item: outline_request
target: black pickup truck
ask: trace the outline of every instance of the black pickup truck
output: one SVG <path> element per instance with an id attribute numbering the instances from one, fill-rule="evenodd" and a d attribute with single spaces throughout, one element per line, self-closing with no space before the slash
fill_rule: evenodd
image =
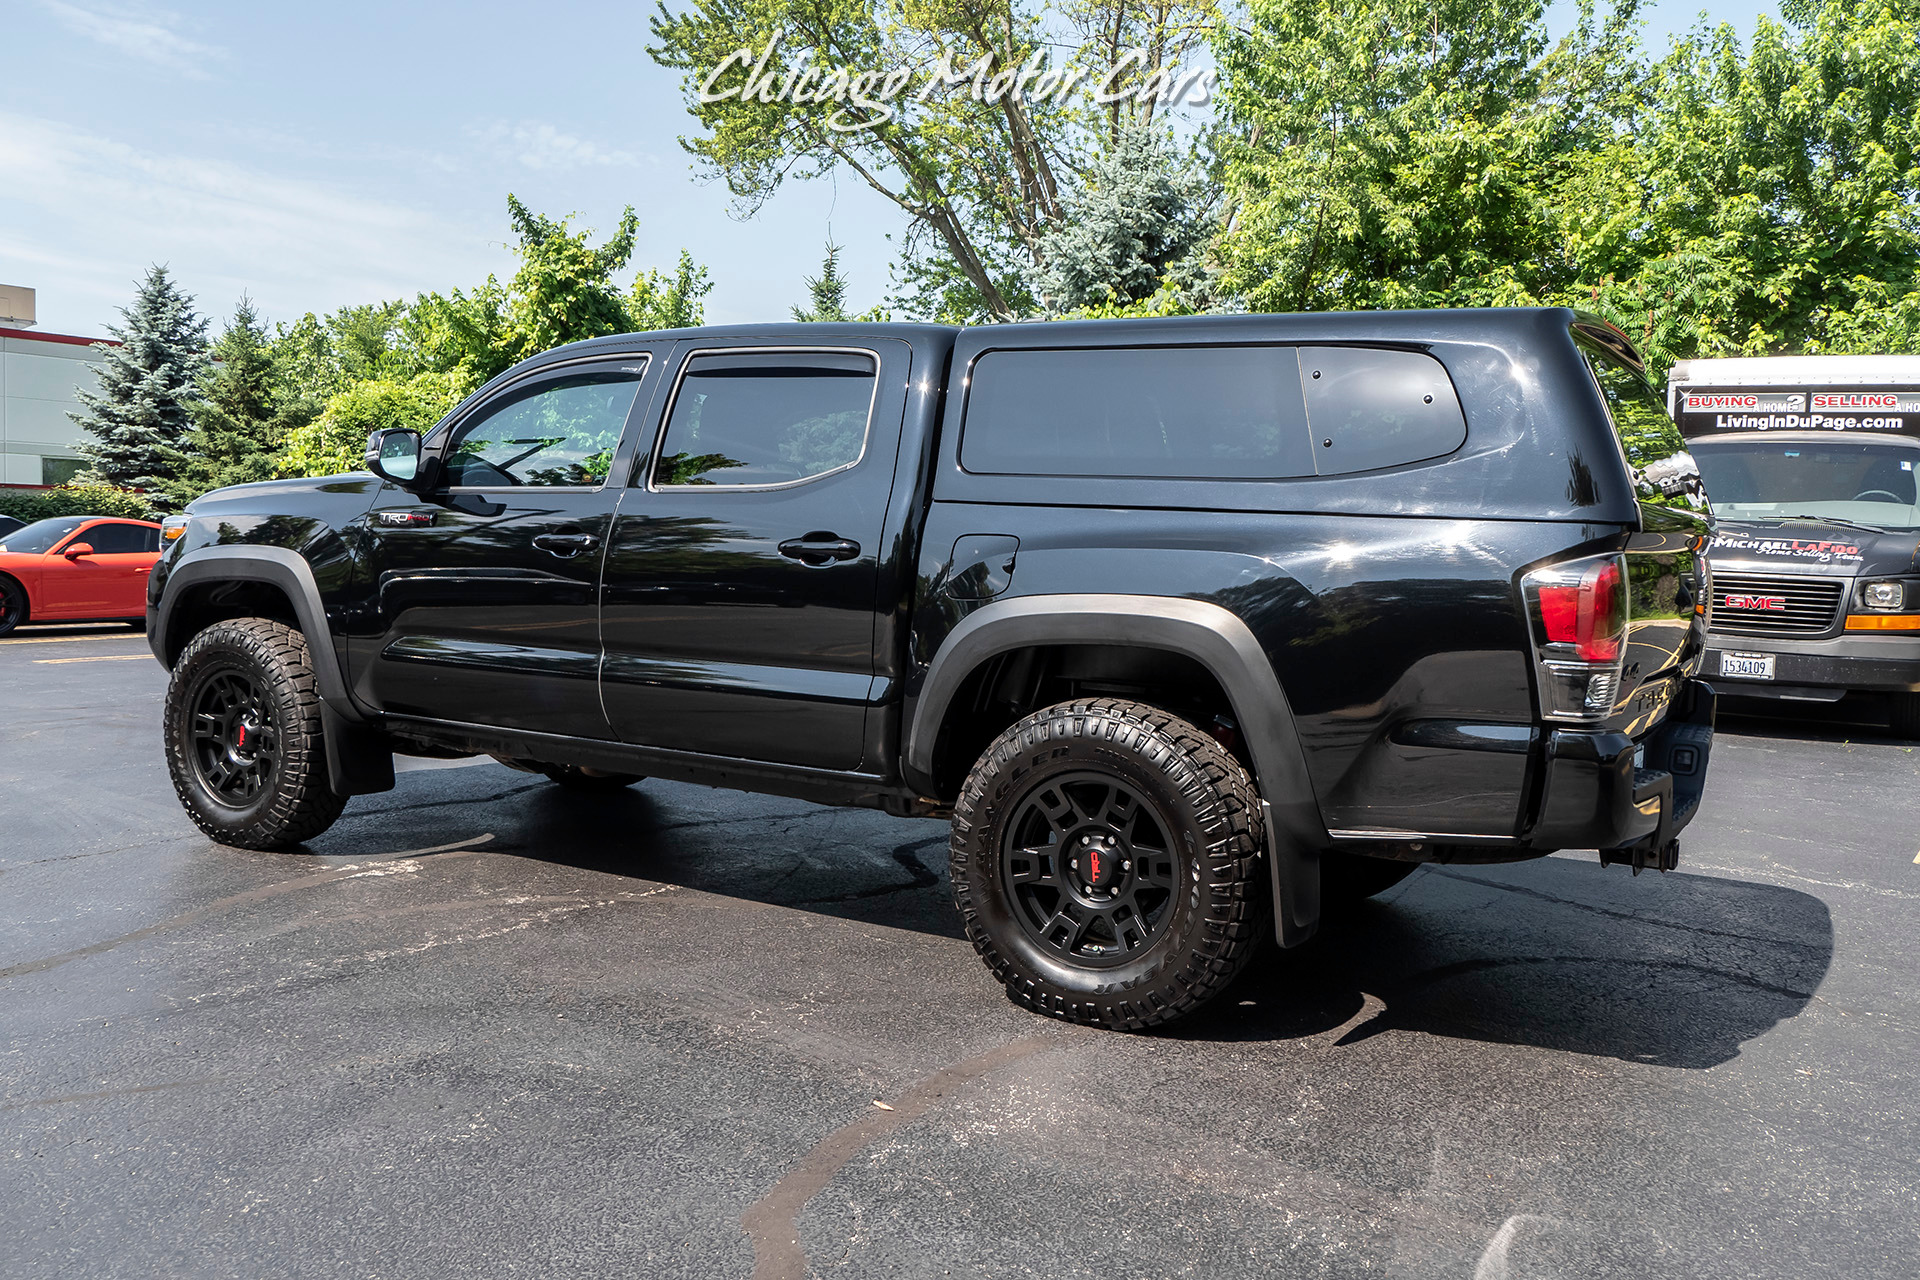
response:
<path id="1" fill-rule="evenodd" d="M 1050 1015 L 1117 1027 L 1147 1027 L 1188 1013 L 1225 987 L 1269 928 L 1287 946 L 1314 933 L 1325 901 L 1383 891 L 1421 862 L 1512 862 L 1571 847 L 1639 868 L 1670 868 L 1705 781 L 1715 697 L 1695 676 L 1703 653 L 1702 506 L 1644 481 L 1647 441 L 1677 435 L 1621 332 L 1575 311 L 1532 309 L 950 327 L 857 323 L 713 328 L 604 338 L 547 352 L 494 379 L 428 433 L 377 432 L 363 473 L 224 489 L 171 520 L 150 591 L 150 643 L 170 672 L 164 741 L 179 798 L 212 839 L 248 848 L 285 847 L 320 836 L 352 796 L 393 786 L 392 755 L 489 755 L 586 793 L 657 777 L 952 819 L 951 880 L 970 938 L 1015 1000 Z"/>

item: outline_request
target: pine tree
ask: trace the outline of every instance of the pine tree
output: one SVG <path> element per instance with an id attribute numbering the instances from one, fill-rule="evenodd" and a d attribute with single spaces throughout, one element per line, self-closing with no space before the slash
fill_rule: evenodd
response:
<path id="1" fill-rule="evenodd" d="M 803 278 L 811 299 L 811 308 L 793 307 L 791 313 L 794 319 L 801 322 L 842 322 L 853 318 L 845 310 L 846 279 L 838 270 L 837 257 L 842 248 L 829 242 L 826 246 L 826 254 L 820 276 Z"/>
<path id="2" fill-rule="evenodd" d="M 838 255 L 844 248 L 828 241 L 820 277 L 803 277 L 810 296 L 811 307 L 793 307 L 790 314 L 799 322 L 883 322 L 892 318 L 887 310 L 878 305 L 860 313 L 849 312 L 846 305 L 847 277 L 839 271 Z"/>
<path id="3" fill-rule="evenodd" d="M 182 504 L 214 488 L 269 479 L 275 475 L 275 454 L 292 425 L 276 404 L 274 371 L 268 334 L 250 298 L 242 296 L 227 327 L 211 351 L 216 363 L 203 375 L 199 397 L 188 406 L 194 428 L 187 441 L 188 460 L 171 494 Z"/>
<path id="4" fill-rule="evenodd" d="M 185 441 L 191 426 L 187 405 L 194 399 L 205 360 L 207 321 L 195 312 L 192 299 L 175 285 L 164 266 L 154 265 L 140 284 L 132 305 L 122 309 L 124 327 L 108 326 L 121 345 L 94 344 L 105 358 L 97 368 L 99 393 L 81 390 L 76 394 L 85 411 L 68 415 L 95 439 L 79 448 L 92 466 L 77 479 L 162 494 L 177 484 L 186 460 Z"/>
<path id="5" fill-rule="evenodd" d="M 1167 140 L 1143 124 L 1123 127 L 1107 153 L 1095 159 L 1081 176 L 1078 189 L 1063 200 L 1063 216 L 1040 237 L 1040 264 L 1031 275 L 1031 288 L 1049 316 L 1143 303 L 1161 292 L 1172 310 L 1199 310 L 1208 304 L 1208 279 L 1202 256 L 1211 226 L 1206 207 L 1210 202 L 1205 179 L 1175 154 Z"/>

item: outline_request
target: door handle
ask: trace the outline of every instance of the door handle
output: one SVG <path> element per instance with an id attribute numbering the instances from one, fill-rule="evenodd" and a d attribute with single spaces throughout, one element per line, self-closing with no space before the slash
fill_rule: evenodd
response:
<path id="1" fill-rule="evenodd" d="M 545 533 L 534 536 L 531 541 L 533 546 L 563 559 L 572 559 L 599 546 L 599 538 L 591 534 L 579 533 Z"/>
<path id="2" fill-rule="evenodd" d="M 781 542 L 777 547 L 781 555 L 818 568 L 834 561 L 845 561 L 858 557 L 861 549 L 858 543 L 838 536 L 830 532 L 813 532 L 802 537 Z"/>

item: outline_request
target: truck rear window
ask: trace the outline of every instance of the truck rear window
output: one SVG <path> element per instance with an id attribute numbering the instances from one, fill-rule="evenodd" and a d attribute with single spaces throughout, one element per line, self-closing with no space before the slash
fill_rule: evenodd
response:
<path id="1" fill-rule="evenodd" d="M 991 351 L 974 362 L 961 444 L 961 465 L 974 473 L 1107 477 L 1274 479 L 1360 471 L 1409 463 L 1451 452 L 1465 439 L 1465 425 L 1454 390 L 1438 360 L 1418 352 L 1350 347 L 1183 347 Z"/>

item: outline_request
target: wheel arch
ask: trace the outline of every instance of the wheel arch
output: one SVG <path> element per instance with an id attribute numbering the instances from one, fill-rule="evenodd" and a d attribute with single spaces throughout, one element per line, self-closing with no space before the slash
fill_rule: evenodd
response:
<path id="1" fill-rule="evenodd" d="M 1267 851 L 1274 881 L 1276 932 L 1283 945 L 1295 945 L 1311 936 L 1319 920 L 1319 853 L 1331 843 L 1315 798 L 1290 706 L 1267 656 L 1244 621 L 1218 604 L 1185 598 L 1092 594 L 1022 596 L 992 603 L 970 613 L 946 638 L 933 658 L 912 709 L 903 761 L 908 782 L 931 793 L 936 748 L 954 710 L 957 695 L 988 661 L 1019 649 L 1086 644 L 1163 651 L 1192 661 L 1212 677 L 1224 693 L 1242 733 L 1266 813 Z"/>
<path id="2" fill-rule="evenodd" d="M 157 658 L 170 669 L 194 634 L 216 620 L 240 616 L 267 616 L 295 627 L 306 636 L 318 694 L 328 710 L 353 724 L 365 719 L 351 699 L 326 618 L 324 606 L 310 564 L 296 552 L 279 546 L 213 546 L 188 554 L 169 571 L 148 640 Z"/>

